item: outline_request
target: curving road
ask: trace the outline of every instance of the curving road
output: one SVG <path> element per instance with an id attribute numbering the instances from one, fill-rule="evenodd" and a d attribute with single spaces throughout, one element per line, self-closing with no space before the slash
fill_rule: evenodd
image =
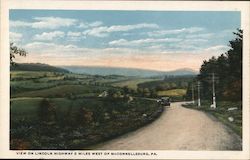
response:
<path id="1" fill-rule="evenodd" d="M 104 143 L 102 143 L 93 147 L 94 149 L 121 150 L 241 150 L 241 138 L 234 133 L 227 127 L 225 126 L 213 117 L 206 114 L 200 111 L 185 108 L 180 105 L 183 103 L 172 103 L 170 108 L 166 108 L 166 109 L 158 119 L 152 123 L 140 129 Z"/>

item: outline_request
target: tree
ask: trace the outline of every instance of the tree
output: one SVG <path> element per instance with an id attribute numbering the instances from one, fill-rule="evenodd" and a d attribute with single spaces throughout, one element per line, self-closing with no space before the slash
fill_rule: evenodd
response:
<path id="1" fill-rule="evenodd" d="M 229 46 L 232 48 L 225 54 L 227 54 L 229 66 L 230 66 L 231 76 L 233 77 L 230 77 L 234 79 L 236 78 L 237 80 L 237 77 L 242 77 L 242 47 L 243 35 L 243 31 L 239 29 L 235 32 L 234 33 L 237 37 L 233 40 L 229 41 Z"/>
<path id="2" fill-rule="evenodd" d="M 38 115 L 41 121 L 44 122 L 55 121 L 56 119 L 56 110 L 55 108 L 48 99 L 43 99 L 41 102 L 38 112 Z"/>
<path id="3" fill-rule="evenodd" d="M 229 41 L 229 45 L 231 48 L 226 54 L 228 58 L 229 72 L 228 82 L 226 86 L 225 85 L 225 90 L 223 93 L 223 95 L 229 99 L 234 100 L 242 100 L 242 53 L 243 35 L 243 31 L 240 29 L 238 29 L 236 33 L 235 31 L 234 33 L 236 36 L 237 37 L 233 40 Z"/>
<path id="4" fill-rule="evenodd" d="M 242 100 L 242 50 L 243 32 L 241 29 L 237 29 L 237 32 L 232 33 L 237 37 L 229 42 L 229 45 L 230 49 L 225 53 L 220 55 L 218 58 L 214 57 L 211 58 L 207 61 L 205 60 L 202 65 L 200 69 L 200 72 L 197 78 L 201 82 L 203 89 L 202 88 L 202 93 L 205 99 L 207 99 L 211 98 L 212 91 L 211 84 L 211 74 L 214 73 L 218 79 L 218 83 L 216 87 L 216 91 L 217 99 L 220 100 L 220 99 L 233 100 L 237 101 Z"/>
<path id="5" fill-rule="evenodd" d="M 78 113 L 77 112 L 76 121 L 76 125 L 84 125 L 82 126 L 90 125 L 93 120 L 93 112 L 89 110 L 84 107 L 81 107 Z"/>
<path id="6" fill-rule="evenodd" d="M 157 93 L 155 89 L 150 89 L 150 97 L 157 97 Z"/>
<path id="7" fill-rule="evenodd" d="M 148 97 L 150 96 L 150 92 L 149 88 L 144 88 L 143 91 L 143 96 Z"/>
<path id="8" fill-rule="evenodd" d="M 122 88 L 125 95 L 128 94 L 129 94 L 129 90 L 128 86 L 125 86 Z"/>
<path id="9" fill-rule="evenodd" d="M 14 45 L 15 44 L 11 42 L 10 45 L 10 65 L 15 65 L 14 59 L 15 57 L 15 55 L 24 56 L 28 55 L 27 54 L 27 52 L 23 49 L 22 48 L 18 48 L 18 47 Z"/>
<path id="10" fill-rule="evenodd" d="M 139 96 L 143 96 L 143 88 L 139 87 L 137 88 L 137 92 Z"/>

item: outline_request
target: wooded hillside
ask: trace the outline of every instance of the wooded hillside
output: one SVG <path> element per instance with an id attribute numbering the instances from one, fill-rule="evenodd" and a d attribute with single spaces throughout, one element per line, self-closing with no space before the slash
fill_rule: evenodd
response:
<path id="1" fill-rule="evenodd" d="M 195 86 L 197 84 L 197 80 L 201 82 L 201 99 L 212 99 L 212 74 L 216 75 L 215 76 L 215 84 L 216 96 L 217 100 L 221 100 L 240 101 L 242 100 L 242 52 L 243 32 L 240 28 L 237 31 L 233 33 L 236 37 L 234 40 L 229 41 L 229 45 L 230 49 L 225 53 L 222 54 L 218 57 L 212 57 L 208 60 L 204 60 L 202 66 L 201 66 L 199 75 L 196 78 L 194 82 L 189 84 L 187 94 L 187 98 L 191 99 L 192 91 L 192 84 Z M 194 87 L 195 89 L 198 87 Z"/>

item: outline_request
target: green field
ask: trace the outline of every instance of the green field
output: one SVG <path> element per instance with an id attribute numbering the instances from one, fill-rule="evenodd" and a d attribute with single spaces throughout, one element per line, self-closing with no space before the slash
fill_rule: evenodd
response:
<path id="1" fill-rule="evenodd" d="M 81 85 L 60 85 L 62 86 L 57 86 L 52 88 L 46 89 L 37 90 L 33 91 L 24 92 L 12 95 L 12 97 L 65 97 L 70 94 L 76 94 L 74 95 L 83 94 L 94 93 L 97 97 L 97 95 L 110 88 L 108 87 L 99 86 Z"/>
<path id="2" fill-rule="evenodd" d="M 148 78 L 140 78 L 136 79 L 126 80 L 124 81 L 112 83 L 112 86 L 119 87 L 124 87 L 126 86 L 131 89 L 136 90 L 137 90 L 138 86 L 138 84 L 142 83 L 147 82 L 158 80 L 160 79 Z"/>
<path id="3" fill-rule="evenodd" d="M 186 93 L 186 89 L 170 89 L 172 90 L 159 91 L 158 90 L 157 95 L 162 96 L 170 96 L 168 97 L 177 96 L 184 96 Z"/>
<path id="4" fill-rule="evenodd" d="M 164 108 L 153 99 L 163 96 L 170 96 L 172 101 L 181 101 L 186 92 L 184 80 L 186 78 L 182 78 L 176 83 L 174 82 L 177 78 L 165 80 L 158 78 L 152 78 L 130 77 L 115 75 L 104 76 L 98 75 L 92 75 L 57 72 L 11 71 L 11 79 L 10 83 L 11 93 L 10 107 L 11 119 L 11 126 L 10 130 L 11 142 L 10 149 L 79 149 L 86 148 L 90 145 L 103 141 L 136 129 L 152 121 L 160 115 Z M 163 90 L 155 91 L 158 86 Z M 103 96 L 106 91 L 108 94 Z"/>
<path id="5" fill-rule="evenodd" d="M 130 104 L 125 98 L 81 98 L 72 100 L 65 98 L 51 98 L 47 99 L 49 107 L 42 105 L 45 100 L 44 98 L 13 98 L 11 102 L 11 149 L 80 149 L 96 143 L 119 135 L 135 129 L 145 124 L 150 122 L 158 116 L 162 111 L 162 107 L 154 101 L 138 99 L 134 99 Z M 47 108 L 41 116 L 41 110 L 41 109 Z"/>
<path id="6" fill-rule="evenodd" d="M 44 77 L 45 75 L 49 77 L 54 75 L 54 73 L 52 72 L 48 72 L 40 71 L 42 72 L 28 71 L 11 71 L 10 74 L 11 79 L 14 78 L 21 78 L 25 79 L 28 78 L 37 78 Z"/>
<path id="7" fill-rule="evenodd" d="M 122 87 L 127 85 L 135 88 L 140 83 L 152 80 L 153 79 L 137 79 L 129 77 L 119 76 L 109 76 L 89 75 L 68 73 L 46 72 L 20 71 L 12 71 L 10 84 L 11 90 L 10 110 L 11 124 L 10 132 L 11 140 L 10 149 L 81 149 L 88 146 L 128 132 L 148 123 L 155 119 L 163 110 L 162 106 L 154 101 L 141 98 L 131 98 L 132 95 L 125 94 Z M 103 97 L 97 97 L 106 90 L 109 94 Z"/>
<path id="8" fill-rule="evenodd" d="M 22 94 L 24 93 L 30 95 L 29 93 L 25 93 L 30 91 L 41 92 L 38 90 L 48 89 L 60 86 L 67 85 L 79 85 L 81 89 L 85 90 L 84 88 L 89 87 L 87 86 L 92 86 L 92 88 L 97 89 L 99 85 L 100 90 L 102 91 L 104 87 L 102 86 L 110 86 L 110 82 L 111 83 L 123 80 L 128 78 L 121 76 L 104 76 L 94 75 L 94 76 L 82 74 L 65 73 L 49 72 L 45 72 L 23 71 L 12 71 L 11 74 L 11 82 L 10 80 L 11 87 L 12 97 L 17 95 L 18 97 L 23 95 Z M 67 87 L 62 88 L 66 90 Z M 32 94 L 35 92 L 29 92 Z M 40 91 L 43 92 L 48 92 L 46 91 Z M 52 91 L 53 93 L 53 88 Z"/>

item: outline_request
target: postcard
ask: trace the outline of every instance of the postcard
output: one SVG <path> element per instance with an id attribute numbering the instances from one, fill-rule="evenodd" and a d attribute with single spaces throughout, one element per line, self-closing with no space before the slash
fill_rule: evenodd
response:
<path id="1" fill-rule="evenodd" d="M 249 159 L 249 2 L 208 1 L 204 2 L 170 1 L 88 1 L 12 0 L 1 2 L 1 61 L 0 158 L 29 159 L 211 159 Z"/>

